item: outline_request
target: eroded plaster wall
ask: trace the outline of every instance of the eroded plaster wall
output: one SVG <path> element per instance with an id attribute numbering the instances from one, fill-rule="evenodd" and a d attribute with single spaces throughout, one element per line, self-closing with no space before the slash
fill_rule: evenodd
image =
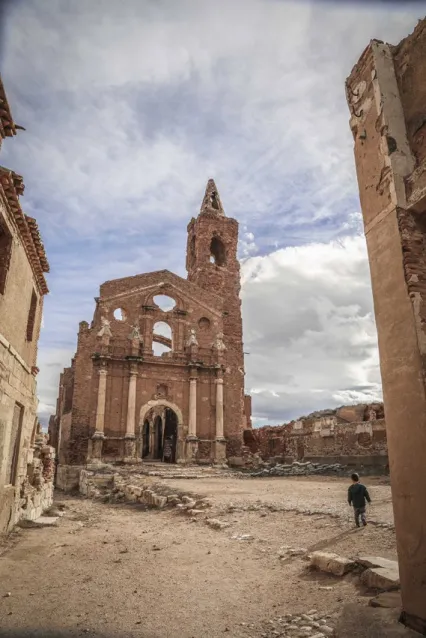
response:
<path id="1" fill-rule="evenodd" d="M 37 517 L 50 504 L 53 493 L 53 482 L 54 452 L 41 436 L 37 417 L 36 374 L 37 346 L 41 323 L 43 296 L 48 292 L 44 274 L 49 268 L 36 221 L 23 213 L 20 201 L 24 188 L 22 177 L 0 165 L 0 532 L 8 532 L 19 519 Z M 0 137 L 10 137 L 16 133 L 2 83 L 0 78 Z"/>
<path id="2" fill-rule="evenodd" d="M 425 327 L 426 264 L 425 224 L 423 218 L 426 212 L 425 109 L 426 20 L 421 20 L 412 34 L 395 47 L 374 39 L 361 56 L 346 83 L 346 87 L 359 188 L 370 267 L 379 347 L 383 393 L 386 412 L 387 437 L 404 612 L 403 617 L 409 626 L 426 633 L 426 540 L 424 534 L 426 478 L 424 463 L 426 456 L 426 402 L 425 379 L 426 336 Z"/>

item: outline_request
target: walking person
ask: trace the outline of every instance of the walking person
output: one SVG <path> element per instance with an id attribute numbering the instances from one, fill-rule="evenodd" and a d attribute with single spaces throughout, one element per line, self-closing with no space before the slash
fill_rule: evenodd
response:
<path id="1" fill-rule="evenodd" d="M 359 475 L 356 473 L 351 474 L 352 484 L 348 489 L 348 502 L 350 506 L 353 506 L 356 526 L 360 527 L 359 519 L 361 518 L 362 525 L 367 526 L 366 515 L 366 502 L 371 503 L 371 499 L 366 486 L 360 483 Z"/>

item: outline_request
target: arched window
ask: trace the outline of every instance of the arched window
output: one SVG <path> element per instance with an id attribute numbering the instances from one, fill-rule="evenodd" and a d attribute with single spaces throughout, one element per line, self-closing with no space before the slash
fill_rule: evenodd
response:
<path id="1" fill-rule="evenodd" d="M 172 351 L 172 331 L 170 326 L 165 322 L 160 321 L 155 323 L 153 327 L 153 351 L 155 356 L 161 356 L 164 354 Z"/>
<path id="2" fill-rule="evenodd" d="M 226 261 L 226 250 L 222 240 L 215 236 L 212 239 L 210 246 L 210 261 L 215 264 L 219 266 L 225 265 Z"/>

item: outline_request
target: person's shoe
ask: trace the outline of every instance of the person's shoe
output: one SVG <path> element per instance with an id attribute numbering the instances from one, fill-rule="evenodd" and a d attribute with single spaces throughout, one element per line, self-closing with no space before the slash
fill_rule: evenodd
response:
<path id="1" fill-rule="evenodd" d="M 356 524 L 356 527 L 358 528 L 361 526 L 358 524 Z"/>
<path id="2" fill-rule="evenodd" d="M 367 523 L 365 520 L 363 523 L 364 528 L 366 525 L 367 527 Z"/>

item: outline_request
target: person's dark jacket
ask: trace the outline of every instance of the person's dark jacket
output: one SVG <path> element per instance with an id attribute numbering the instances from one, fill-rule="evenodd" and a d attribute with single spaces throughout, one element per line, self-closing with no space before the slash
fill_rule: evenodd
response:
<path id="1" fill-rule="evenodd" d="M 353 505 L 354 508 L 360 508 L 365 507 L 366 501 L 370 504 L 371 499 L 367 489 L 363 484 L 359 483 L 354 483 L 349 487 L 348 492 L 348 501 L 349 505 Z"/>

